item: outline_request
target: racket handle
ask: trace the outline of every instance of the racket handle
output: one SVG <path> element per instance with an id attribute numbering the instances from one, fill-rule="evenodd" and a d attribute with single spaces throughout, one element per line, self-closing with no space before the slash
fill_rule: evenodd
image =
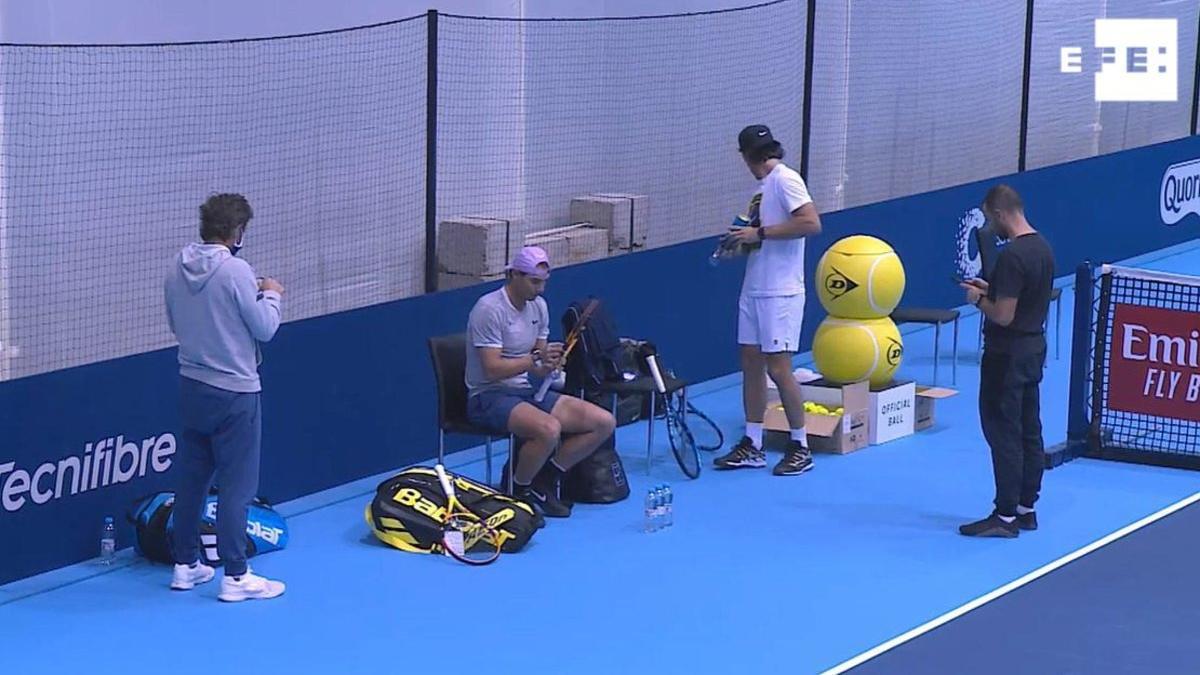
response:
<path id="1" fill-rule="evenodd" d="M 535 395 L 534 399 L 539 403 L 543 401 L 555 377 L 555 372 L 549 373 L 543 381 Z"/>
<path id="2" fill-rule="evenodd" d="M 448 497 L 452 497 L 455 495 L 453 486 L 442 464 L 439 463 L 435 465 L 435 472 L 446 496 Z"/>
<path id="3" fill-rule="evenodd" d="M 656 356 L 652 354 L 646 355 L 646 360 L 658 391 L 662 394 L 666 394 L 666 387 L 656 360 Z"/>

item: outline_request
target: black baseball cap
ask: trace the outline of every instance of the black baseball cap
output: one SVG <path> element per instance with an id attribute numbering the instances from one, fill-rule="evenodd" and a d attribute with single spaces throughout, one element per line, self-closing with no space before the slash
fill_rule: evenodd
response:
<path id="1" fill-rule="evenodd" d="M 740 153 L 747 153 L 770 146 L 777 143 L 768 127 L 764 125 L 751 125 L 744 128 L 738 135 L 738 148 Z"/>

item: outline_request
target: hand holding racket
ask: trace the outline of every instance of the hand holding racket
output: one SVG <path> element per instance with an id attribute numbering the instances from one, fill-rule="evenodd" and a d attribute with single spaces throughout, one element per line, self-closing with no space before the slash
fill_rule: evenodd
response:
<path id="1" fill-rule="evenodd" d="M 447 500 L 443 522 L 442 548 L 446 554 L 459 561 L 471 565 L 485 565 L 497 560 L 501 551 L 501 539 L 496 531 L 483 520 L 464 506 L 458 499 L 453 482 L 445 471 L 443 465 L 439 463 L 434 468 Z"/>
<path id="2" fill-rule="evenodd" d="M 543 401 L 549 389 L 563 371 L 568 356 L 578 340 L 578 335 L 568 336 L 568 340 L 560 355 L 556 359 L 552 356 L 548 357 L 548 361 L 552 364 L 552 370 L 547 373 L 534 397 L 537 402 Z"/>
<path id="3" fill-rule="evenodd" d="M 547 375 L 533 398 L 539 403 L 543 401 L 550 387 L 565 367 L 568 357 L 578 342 L 587 322 L 595 308 L 600 302 L 593 298 L 585 308 L 566 338 L 562 354 L 555 365 L 554 370 Z"/>

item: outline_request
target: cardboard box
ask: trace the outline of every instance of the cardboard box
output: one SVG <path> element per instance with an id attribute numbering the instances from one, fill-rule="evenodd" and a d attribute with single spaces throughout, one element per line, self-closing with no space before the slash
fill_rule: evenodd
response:
<path id="1" fill-rule="evenodd" d="M 869 422 L 868 418 L 869 390 L 866 382 L 843 385 L 818 380 L 801 386 L 805 399 L 832 409 L 840 406 L 845 410 L 841 416 L 805 413 L 805 422 L 809 446 L 812 451 L 839 454 L 847 454 L 867 446 L 869 438 Z M 764 430 L 781 433 L 786 440 L 790 428 L 784 410 L 776 392 L 771 392 L 764 421 Z"/>
<path id="2" fill-rule="evenodd" d="M 539 246 L 546 250 L 553 268 L 580 263 L 607 257 L 608 253 L 608 234 L 605 230 L 595 227 L 590 223 L 578 223 L 572 225 L 534 232 L 524 237 L 524 245 Z"/>
<path id="3" fill-rule="evenodd" d="M 505 267 L 520 241 L 517 234 L 521 222 L 517 220 L 478 216 L 461 216 L 444 220 L 439 225 L 437 247 L 439 271 L 460 275 L 484 277 L 503 273 Z"/>
<path id="4" fill-rule="evenodd" d="M 628 250 L 645 247 L 648 234 L 649 213 L 648 196 L 628 193 L 596 193 L 596 197 L 626 200 L 630 201 L 630 211 L 628 224 L 619 230 L 614 224 L 617 249 Z"/>
<path id="5" fill-rule="evenodd" d="M 916 432 L 932 427 L 935 422 L 935 404 L 937 400 L 957 395 L 957 391 L 953 389 L 938 387 L 917 386 L 915 392 L 916 396 L 915 405 L 915 419 L 914 428 Z"/>
<path id="6" fill-rule="evenodd" d="M 915 416 L 915 385 L 912 381 L 894 383 L 870 390 L 870 443 L 874 445 L 884 443 L 914 434 Z"/>
<path id="7" fill-rule="evenodd" d="M 644 247 L 646 242 L 648 226 L 648 199 L 646 195 L 619 193 L 599 193 L 572 199 L 570 206 L 570 218 L 572 222 L 588 222 L 609 232 L 609 251 L 628 250 Z"/>

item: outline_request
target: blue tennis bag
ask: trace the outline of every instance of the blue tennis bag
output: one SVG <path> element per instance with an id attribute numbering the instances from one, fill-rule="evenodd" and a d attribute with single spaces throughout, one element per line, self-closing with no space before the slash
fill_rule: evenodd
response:
<path id="1" fill-rule="evenodd" d="M 159 492 L 137 501 L 129 513 L 129 519 L 135 528 L 135 552 L 155 562 L 174 563 L 172 543 L 174 492 Z M 264 500 L 256 498 L 249 508 L 247 518 L 248 558 L 273 551 L 284 549 L 288 541 L 288 527 L 285 519 Z M 217 566 L 222 563 L 217 552 L 216 520 L 218 495 L 213 489 L 206 498 L 200 528 L 200 541 L 203 560 L 208 565 Z"/>

